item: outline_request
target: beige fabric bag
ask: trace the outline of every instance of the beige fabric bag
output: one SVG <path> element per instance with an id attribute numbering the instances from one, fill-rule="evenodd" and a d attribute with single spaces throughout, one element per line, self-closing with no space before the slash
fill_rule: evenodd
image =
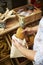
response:
<path id="1" fill-rule="evenodd" d="M 26 57 L 24 56 L 23 56 L 19 50 L 15 47 L 13 43 L 15 42 L 12 42 L 11 50 L 10 54 L 10 58 L 14 58 L 21 57 Z M 22 40 L 15 37 L 15 35 L 13 35 L 12 38 L 13 40 L 15 38 L 16 39 L 23 45 L 27 44 L 26 43 L 25 39 Z"/>

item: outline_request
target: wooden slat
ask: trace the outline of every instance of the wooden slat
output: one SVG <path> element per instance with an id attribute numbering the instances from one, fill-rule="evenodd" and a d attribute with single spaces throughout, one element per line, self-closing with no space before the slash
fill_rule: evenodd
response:
<path id="1" fill-rule="evenodd" d="M 11 46 L 9 41 L 6 35 L 4 36 L 6 40 L 9 47 L 10 49 L 11 47 Z"/>

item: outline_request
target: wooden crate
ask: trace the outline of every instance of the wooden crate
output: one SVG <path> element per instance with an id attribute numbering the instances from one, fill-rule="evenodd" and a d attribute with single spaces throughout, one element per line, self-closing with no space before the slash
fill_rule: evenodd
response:
<path id="1" fill-rule="evenodd" d="M 33 22 L 35 22 L 41 18 L 42 17 L 41 10 L 39 10 L 39 9 L 35 7 L 35 11 L 33 11 L 33 13 L 26 17 L 23 17 L 24 21 L 23 19 L 24 25 L 25 25 L 29 24 Z M 19 18 L 15 20 L 15 18 L 11 19 L 6 21 L 6 28 L 4 29 L 5 30 L 0 32 L 0 36 L 13 30 L 18 28 L 20 25 L 19 21 L 18 20 Z M 14 9 L 14 10 L 16 13 L 16 15 L 18 15 L 17 12 L 18 10 L 23 8 L 25 11 L 25 7 L 29 6 L 30 5 L 26 5 L 19 7 Z M 20 15 L 20 17 L 21 17 L 21 16 Z M 17 17 L 16 16 L 16 18 L 17 18 Z M 21 22 L 21 21 L 20 20 L 20 22 Z"/>
<path id="2" fill-rule="evenodd" d="M 25 24 L 32 22 L 39 20 L 42 16 L 42 14 L 41 10 L 35 7 L 33 8 L 35 8 L 33 12 L 28 16 L 24 16 L 24 17 L 19 15 L 18 13 L 18 15 L 21 17 L 23 17 Z M 26 8 L 27 7 L 30 5 L 25 5 L 14 9 L 15 12 L 17 13 L 20 9 L 24 9 L 25 12 Z M 29 11 L 28 9 L 27 11 Z"/>
<path id="3" fill-rule="evenodd" d="M 4 36 L 2 37 L 0 37 L 0 61 L 2 61 L 8 57 L 9 57 L 9 55 L 10 49 Z"/>
<path id="4" fill-rule="evenodd" d="M 15 65 L 12 60 L 12 58 L 11 60 L 8 56 L 7 58 L 0 62 L 0 65 Z"/>
<path id="5" fill-rule="evenodd" d="M 10 48 L 11 46 L 9 41 L 6 35 L 2 36 L 0 38 L 0 65 L 14 65 L 13 61 L 12 60 L 11 58 L 10 60 L 10 54 L 9 56 L 10 52 Z"/>

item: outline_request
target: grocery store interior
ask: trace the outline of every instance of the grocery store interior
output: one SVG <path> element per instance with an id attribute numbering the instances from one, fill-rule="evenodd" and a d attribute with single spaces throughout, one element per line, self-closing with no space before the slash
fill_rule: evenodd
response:
<path id="1" fill-rule="evenodd" d="M 22 45 L 24 49 L 25 48 L 28 49 L 33 50 L 34 39 L 37 32 L 37 29 L 35 32 L 35 27 L 33 33 L 31 29 L 31 33 L 30 31 L 29 33 L 25 31 L 24 34 L 20 32 L 23 32 L 21 31 L 26 30 L 26 27 L 28 29 L 29 27 L 29 29 L 35 26 L 39 25 L 39 23 L 41 19 L 43 16 L 43 0 L 0 0 L 0 65 L 34 65 L 32 60 L 30 59 L 31 57 L 28 59 L 28 53 L 27 55 L 25 58 L 25 51 L 27 53 L 26 51 L 22 50 L 22 47 L 20 48 L 18 50 L 18 45 L 16 49 L 16 46 L 15 40 L 13 44 L 12 38 L 13 40 L 14 38 L 18 40 L 18 42 L 19 40 L 21 44 L 22 42 L 21 47 Z M 14 44 L 15 44 L 15 46 L 13 45 Z M 32 55 L 31 52 L 30 54 Z"/>

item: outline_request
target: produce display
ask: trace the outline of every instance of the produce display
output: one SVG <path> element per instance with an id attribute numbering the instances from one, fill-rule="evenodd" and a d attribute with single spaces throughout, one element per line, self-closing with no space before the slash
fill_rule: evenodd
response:
<path id="1" fill-rule="evenodd" d="M 33 43 L 34 45 L 34 39 L 37 32 L 36 30 L 35 34 L 33 31 L 33 34 L 25 33 L 28 35 L 25 37 L 28 45 L 29 46 L 31 47 Z M 39 24 L 39 21 L 35 22 L 25 25 L 27 26 L 24 27 L 33 27 Z"/>
<path id="2" fill-rule="evenodd" d="M 7 42 L 5 40 L 5 38 L 4 40 L 1 36 L 0 39 L 0 61 L 8 55 L 9 55 L 9 50 L 10 52 Z"/>
<path id="3" fill-rule="evenodd" d="M 7 28 L 6 27 L 6 23 L 8 19 L 11 19 L 16 17 L 15 12 L 13 10 L 9 10 L 7 7 L 5 13 L 1 14 L 3 13 L 0 13 L 0 30 L 3 29 Z"/>
<path id="4" fill-rule="evenodd" d="M 28 16 L 34 12 L 35 8 L 33 5 L 28 5 L 30 6 L 25 6 L 25 8 L 21 8 L 17 11 L 17 15 L 18 14 L 21 16 Z"/>

